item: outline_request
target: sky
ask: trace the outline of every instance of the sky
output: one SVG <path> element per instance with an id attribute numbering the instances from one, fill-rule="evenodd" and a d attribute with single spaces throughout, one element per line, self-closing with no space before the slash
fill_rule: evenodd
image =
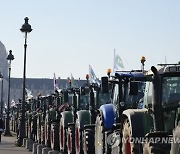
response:
<path id="1" fill-rule="evenodd" d="M 33 31 L 28 34 L 27 47 L 26 78 L 52 78 L 55 72 L 56 77 L 65 78 L 70 77 L 71 72 L 75 79 L 85 79 L 86 74 L 89 73 L 89 65 L 91 65 L 97 77 L 105 76 L 108 68 L 113 69 L 113 56 L 115 48 L 117 54 L 121 57 L 126 70 L 137 69 L 141 69 L 140 57 L 146 56 L 145 69 L 149 70 L 152 65 L 156 66 L 159 63 L 165 63 L 165 59 L 169 63 L 177 63 L 180 59 L 180 0 L 50 0 L 29 0 L 31 1 L 18 0 L 14 1 L 10 0 L 0 0 L 0 40 L 5 46 L 7 51 L 12 50 L 15 58 L 12 62 L 11 76 L 20 78 L 23 77 L 24 43 L 24 34 L 19 30 L 24 23 L 24 18 L 29 17 L 29 23 L 32 27 Z"/>

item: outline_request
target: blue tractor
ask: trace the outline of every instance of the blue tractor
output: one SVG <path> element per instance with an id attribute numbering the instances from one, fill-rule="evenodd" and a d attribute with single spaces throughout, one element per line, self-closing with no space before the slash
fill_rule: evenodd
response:
<path id="1" fill-rule="evenodd" d="M 106 154 L 111 153 L 111 146 L 112 142 L 114 142 L 110 136 L 112 136 L 114 131 L 120 130 L 121 116 L 123 112 L 123 111 L 129 108 L 142 108 L 143 106 L 141 99 L 143 98 L 144 94 L 144 75 L 142 71 L 118 71 L 114 73 L 112 73 L 110 78 L 108 82 L 109 82 L 109 88 L 111 95 L 111 102 L 113 103 L 103 105 L 99 108 L 98 113 L 96 118 L 95 133 L 95 153 L 98 154 Z"/>

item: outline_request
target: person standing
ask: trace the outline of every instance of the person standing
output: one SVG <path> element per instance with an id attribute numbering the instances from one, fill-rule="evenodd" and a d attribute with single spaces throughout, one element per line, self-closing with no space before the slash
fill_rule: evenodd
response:
<path id="1" fill-rule="evenodd" d="M 0 143 L 1 141 L 1 135 L 4 129 L 4 123 L 2 118 L 0 118 Z"/>

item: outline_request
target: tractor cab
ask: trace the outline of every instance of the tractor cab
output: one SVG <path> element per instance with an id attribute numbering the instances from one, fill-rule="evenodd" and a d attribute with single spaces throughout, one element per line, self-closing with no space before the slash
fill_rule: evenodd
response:
<path id="1" fill-rule="evenodd" d="M 115 72 L 114 76 L 111 77 L 113 78 L 109 81 L 112 85 L 112 102 L 115 108 L 115 110 L 118 115 L 119 118 L 125 109 L 132 108 L 141 108 L 143 107 L 143 103 L 142 98 L 144 97 L 145 83 L 145 77 L 141 70 L 139 71 L 135 70 L 137 71 L 121 71 Z"/>
<path id="2" fill-rule="evenodd" d="M 88 104 L 89 100 L 89 87 L 85 86 L 81 86 L 83 87 L 80 87 L 79 102 L 78 106 L 78 110 L 84 110 L 89 108 L 89 102 Z"/>
<path id="3" fill-rule="evenodd" d="M 180 148 L 178 151 L 179 144 L 172 142 L 175 139 L 180 138 L 180 134 L 179 133 L 180 127 L 178 124 L 180 120 L 180 90 L 179 92 L 180 84 L 180 64 L 160 64 L 157 68 L 153 66 L 151 68 L 145 75 L 146 80 L 145 84 L 145 88 L 143 100 L 144 108 L 142 109 L 130 109 L 123 111 L 122 118 L 122 126 L 121 130 L 122 134 L 122 148 L 121 146 L 122 153 L 131 153 L 136 150 L 139 153 L 149 154 L 150 153 L 158 153 L 162 154 L 166 153 L 170 153 L 170 148 L 172 153 L 175 154 L 180 152 Z M 127 142 L 129 138 L 140 139 L 140 142 Z M 173 153 L 172 151 L 177 151 Z"/>
<path id="4" fill-rule="evenodd" d="M 154 111 L 155 126 L 154 129 L 155 130 L 165 131 L 171 134 L 172 134 L 173 129 L 177 123 L 179 114 L 180 114 L 180 65 L 173 64 L 167 65 L 169 64 L 164 64 L 158 65 L 158 66 L 156 70 L 152 70 L 146 74 L 148 75 L 146 76 L 151 76 L 152 80 L 146 82 L 146 87 L 144 101 L 145 106 L 148 107 Z M 161 117 L 161 122 L 162 120 L 161 126 L 158 126 L 161 124 L 157 122 L 157 117 Z M 159 109 L 162 109 L 157 111 L 155 107 L 159 105 Z M 158 89 L 154 87 L 158 85 Z"/>

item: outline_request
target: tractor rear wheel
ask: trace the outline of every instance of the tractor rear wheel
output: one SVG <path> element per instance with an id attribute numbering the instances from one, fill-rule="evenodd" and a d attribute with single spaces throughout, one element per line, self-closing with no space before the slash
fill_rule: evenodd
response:
<path id="1" fill-rule="evenodd" d="M 173 132 L 173 139 L 174 141 L 171 145 L 171 154 L 180 154 L 180 121 L 179 121 L 177 126 L 176 127 Z"/>
<path id="2" fill-rule="evenodd" d="M 166 144 L 158 143 L 160 144 L 156 143 L 151 143 L 147 142 L 149 143 L 145 143 L 143 147 L 143 154 L 169 154 L 170 152 L 170 146 Z M 177 152 L 176 154 L 178 154 Z"/>
<path id="3" fill-rule="evenodd" d="M 67 150 L 68 154 L 74 154 L 75 152 L 75 126 L 73 125 L 71 126 L 69 126 L 67 132 Z"/>
<path id="4" fill-rule="evenodd" d="M 93 127 L 93 129 L 87 128 L 89 129 L 85 129 L 83 133 L 83 148 L 84 154 L 91 154 L 95 153 L 94 138 L 95 138 L 94 134 L 95 136 L 95 131 Z"/>
<path id="5" fill-rule="evenodd" d="M 77 154 L 83 154 L 82 137 L 83 139 L 82 135 L 82 131 L 80 127 L 80 123 L 79 119 L 76 119 L 75 130 L 75 147 L 76 151 L 75 149 L 76 153 Z"/>
<path id="6" fill-rule="evenodd" d="M 39 114 L 37 117 L 37 139 L 39 144 L 41 144 L 41 118 Z"/>
<path id="7" fill-rule="evenodd" d="M 45 144 L 45 134 L 44 121 L 41 126 L 41 144 Z"/>
<path id="8" fill-rule="evenodd" d="M 50 136 L 50 132 L 51 128 L 50 125 L 50 121 L 48 121 L 48 117 L 46 117 L 45 122 L 45 144 L 47 147 L 51 147 Z"/>
<path id="9" fill-rule="evenodd" d="M 59 131 L 59 137 L 60 151 L 66 153 L 67 149 L 66 142 L 66 133 L 67 135 L 66 129 L 64 125 L 64 119 L 62 116 L 60 120 Z"/>
<path id="10" fill-rule="evenodd" d="M 59 127 L 57 122 L 55 122 L 51 124 L 51 147 L 54 151 L 55 150 L 59 151 L 59 134 L 58 136 L 59 131 Z"/>
<path id="11" fill-rule="evenodd" d="M 132 138 L 131 133 L 131 128 L 130 123 L 128 119 L 125 119 L 123 123 L 122 134 L 122 153 L 125 154 L 138 154 L 142 153 L 140 152 L 138 143 L 135 143 L 131 142 L 131 136 Z"/>
<path id="12" fill-rule="evenodd" d="M 95 132 L 95 153 L 102 154 L 104 153 L 104 148 L 103 137 L 104 139 L 103 130 L 103 120 L 101 114 L 98 114 L 96 119 Z"/>

